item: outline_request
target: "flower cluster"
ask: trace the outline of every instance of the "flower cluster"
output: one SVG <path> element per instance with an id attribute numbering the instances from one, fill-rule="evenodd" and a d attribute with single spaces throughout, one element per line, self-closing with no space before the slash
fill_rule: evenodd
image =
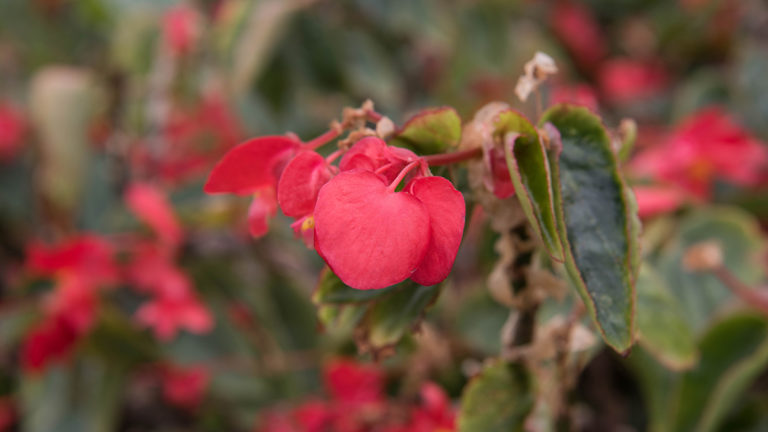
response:
<path id="1" fill-rule="evenodd" d="M 21 361 L 26 370 L 33 372 L 41 371 L 50 363 L 65 359 L 81 339 L 95 326 L 101 302 L 100 295 L 103 290 L 126 282 L 137 291 L 151 297 L 135 311 L 135 320 L 140 325 L 152 329 L 159 340 L 168 340 L 174 337 L 180 327 L 195 333 L 205 333 L 213 327 L 213 321 L 209 311 L 196 295 L 190 279 L 174 262 L 183 235 L 180 225 L 164 195 L 152 185 L 134 182 L 126 191 L 126 205 L 156 233 L 154 239 L 137 238 L 130 235 L 117 242 L 92 234 L 82 234 L 52 245 L 36 241 L 30 243 L 27 249 L 26 269 L 33 276 L 52 279 L 54 283 L 53 289 L 44 297 L 44 317 L 28 331 L 22 348 Z M 126 254 L 126 263 L 118 263 L 116 257 L 120 253 Z"/>
<path id="2" fill-rule="evenodd" d="M 325 158 L 315 151 L 313 142 L 303 144 L 293 137 L 269 136 L 254 139 L 231 149 L 214 169 L 205 186 L 207 193 L 231 193 L 254 196 L 249 212 L 250 231 L 256 237 L 267 233 L 269 219 L 275 215 L 278 205 L 286 216 L 295 218 L 294 230 L 310 247 L 314 247 L 329 266 L 348 286 L 360 289 L 378 289 L 395 284 L 409 278 L 422 285 L 433 285 L 445 279 L 451 270 L 462 236 L 465 214 L 464 198 L 447 179 L 431 175 L 426 161 L 407 149 L 389 146 L 378 137 L 364 137 L 348 149 L 342 148 Z M 331 165 L 340 156 L 338 165 Z"/>
<path id="3" fill-rule="evenodd" d="M 330 430 L 344 432 L 363 432 L 370 431 L 393 432 L 425 432 L 442 431 L 447 432 L 455 430 L 455 413 L 448 398 L 440 387 L 432 383 L 426 383 L 421 387 L 419 403 L 414 405 L 398 403 L 387 399 L 384 393 L 384 375 L 379 369 L 344 359 L 339 359 L 329 364 L 325 371 L 325 386 L 330 397 L 326 399 L 312 399 L 290 409 L 272 409 L 264 413 L 256 429 L 259 432 L 317 432 Z"/>
<path id="4" fill-rule="evenodd" d="M 636 187 L 636 192 L 641 214 L 646 216 L 678 208 L 688 195 L 701 200 L 710 199 L 715 180 L 724 180 L 743 187 L 757 186 L 762 180 L 768 167 L 768 152 L 760 142 L 737 124 L 734 120 L 719 108 L 710 106 L 695 113 L 683 121 L 662 145 L 649 148 L 639 153 L 630 166 L 633 173 L 640 177 L 648 177 L 656 181 L 657 185 Z"/>

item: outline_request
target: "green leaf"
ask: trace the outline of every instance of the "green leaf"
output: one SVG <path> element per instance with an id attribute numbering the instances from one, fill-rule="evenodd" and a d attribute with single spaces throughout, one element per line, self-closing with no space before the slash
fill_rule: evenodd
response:
<path id="1" fill-rule="evenodd" d="M 687 249 L 697 243 L 704 241 L 716 241 L 723 250 L 724 265 L 744 283 L 755 284 L 763 280 L 764 272 L 761 266 L 755 264 L 764 245 L 760 229 L 755 219 L 744 211 L 733 208 L 715 207 L 694 213 L 682 220 L 676 234 L 661 253 L 659 259 L 659 267 L 668 281 L 670 289 L 683 306 L 683 315 L 695 331 L 701 331 L 707 327 L 715 313 L 733 297 L 730 291 L 712 275 L 686 271 L 682 265 L 682 259 Z"/>
<path id="2" fill-rule="evenodd" d="M 389 144 L 410 148 L 420 154 L 431 154 L 444 152 L 449 148 L 457 145 L 461 137 L 461 119 L 455 109 L 451 107 L 440 107 L 423 110 L 414 116 L 389 140 Z"/>
<path id="3" fill-rule="evenodd" d="M 638 339 L 641 345 L 645 348 L 659 361 L 670 369 L 681 370 L 693 367 L 698 359 L 698 355 L 694 334 L 687 322 L 683 317 L 684 312 L 676 297 L 671 294 L 664 281 L 650 266 L 646 265 L 640 270 L 637 282 L 637 321 Z"/>
<path id="4" fill-rule="evenodd" d="M 642 350 L 636 350 L 628 360 L 640 376 L 640 380 L 650 411 L 650 430 L 658 432 L 681 432 L 692 431 L 703 432 L 716 430 L 727 416 L 739 403 L 741 395 L 768 364 L 768 318 L 752 312 L 741 312 L 730 315 L 713 325 L 703 336 L 698 343 L 701 358 L 696 367 L 684 373 L 674 373 L 649 359 Z"/>
<path id="5" fill-rule="evenodd" d="M 639 254 L 638 223 L 632 195 L 619 174 L 609 138 L 599 118 L 584 108 L 559 104 L 547 111 L 541 119 L 541 124 L 551 123 L 560 133 L 562 147 L 559 156 L 557 143 L 553 143 L 549 156 L 558 228 L 565 251 L 566 267 L 591 316 L 595 321 L 605 341 L 618 352 L 625 352 L 634 342 L 634 312 L 635 295 L 634 284 Z"/>
<path id="6" fill-rule="evenodd" d="M 535 127 L 521 114 L 512 110 L 507 110 L 499 114 L 495 122 L 495 132 L 502 139 L 508 168 L 523 209 L 536 233 L 542 240 L 552 258 L 560 262 L 564 260 L 563 246 L 558 232 L 553 199 L 551 178 L 549 164 L 544 146 Z"/>
<path id="7" fill-rule="evenodd" d="M 367 329 L 367 339 L 364 343 L 374 350 L 380 350 L 394 345 L 407 333 L 417 326 L 426 310 L 437 299 L 442 285 L 426 286 L 421 286 L 413 282 L 408 281 L 398 285 L 399 289 L 391 294 L 374 303 L 365 319 L 365 325 Z"/>
<path id="8" fill-rule="evenodd" d="M 535 402 L 533 377 L 523 365 L 499 361 L 487 367 L 467 384 L 463 394 L 457 422 L 459 432 L 506 432 L 523 431 L 524 423 L 526 418 L 533 408 Z"/>
<path id="9" fill-rule="evenodd" d="M 313 296 L 313 301 L 317 307 L 318 318 L 325 327 L 335 332 L 353 333 L 362 351 L 371 351 L 375 354 L 393 346 L 404 336 L 418 325 L 425 311 L 436 300 L 443 285 L 422 286 L 408 280 L 393 286 L 378 290 L 358 290 L 345 285 L 333 272 L 326 268 L 321 274 L 319 284 Z"/>
<path id="10" fill-rule="evenodd" d="M 319 282 L 312 297 L 312 301 L 317 305 L 326 304 L 352 303 L 365 302 L 378 298 L 391 292 L 395 286 L 385 288 L 376 290 L 363 290 L 351 288 L 343 283 L 340 278 L 333 273 L 327 266 L 321 273 Z"/>

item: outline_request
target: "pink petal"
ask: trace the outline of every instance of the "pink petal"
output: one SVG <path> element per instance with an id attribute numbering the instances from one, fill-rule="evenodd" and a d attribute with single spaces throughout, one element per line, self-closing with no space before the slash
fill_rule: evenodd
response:
<path id="1" fill-rule="evenodd" d="M 349 286 L 359 289 L 379 289 L 398 283 L 409 277 L 423 259 L 429 242 L 429 216 L 425 207 L 418 199 L 407 193 L 389 191 L 382 178 L 374 173 L 363 171 L 341 172 L 320 190 L 315 208 L 315 247 L 334 272 Z"/>
<path id="2" fill-rule="evenodd" d="M 661 214 L 668 213 L 677 210 L 686 200 L 686 194 L 678 188 L 661 186 L 634 186 L 633 190 L 637 201 L 639 217 L 646 218 Z"/>
<path id="3" fill-rule="evenodd" d="M 367 166 L 363 167 L 359 166 L 359 164 L 373 163 L 374 167 L 378 167 L 382 161 L 387 160 L 387 147 L 385 142 L 379 138 L 375 137 L 365 137 L 354 144 L 343 156 L 339 163 L 339 169 L 342 171 L 347 171 L 358 168 L 369 169 Z M 358 157 L 363 155 L 365 158 Z"/>
<path id="4" fill-rule="evenodd" d="M 268 222 L 276 214 L 277 206 L 274 189 L 267 187 L 255 193 L 253 200 L 248 211 L 248 220 L 249 232 L 254 238 L 258 238 L 266 234 L 269 228 Z"/>
<path id="5" fill-rule="evenodd" d="M 126 203 L 139 219 L 151 227 L 160 238 L 168 244 L 176 245 L 181 241 L 182 235 L 182 229 L 165 194 L 155 187 L 149 184 L 143 183 L 134 183 L 127 188 L 125 195 L 125 199 Z"/>
<path id="6" fill-rule="evenodd" d="M 442 177 L 432 176 L 418 178 L 412 181 L 407 189 L 425 205 L 430 218 L 430 242 L 425 256 L 418 268 L 410 277 L 413 281 L 426 286 L 437 284 L 446 278 L 451 271 L 462 237 L 465 221 L 465 202 L 462 194 L 454 188 L 450 181 Z"/>
<path id="7" fill-rule="evenodd" d="M 328 165 L 323 157 L 314 151 L 302 151 L 287 164 L 280 178 L 277 195 L 280 206 L 284 214 L 291 217 L 301 217 L 313 212 L 319 189 L 332 177 Z"/>
<path id="8" fill-rule="evenodd" d="M 206 193 L 223 193 L 248 194 L 267 186 L 275 186 L 279 177 L 277 172 L 296 150 L 298 142 L 284 136 L 267 136 L 253 139 L 230 150 L 215 166 L 204 188 Z"/>

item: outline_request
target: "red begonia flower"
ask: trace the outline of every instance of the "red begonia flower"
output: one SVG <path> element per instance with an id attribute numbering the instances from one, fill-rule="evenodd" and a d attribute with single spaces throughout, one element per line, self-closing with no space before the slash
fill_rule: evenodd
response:
<path id="1" fill-rule="evenodd" d="M 173 405 L 183 409 L 192 410 L 196 409 L 202 401 L 205 395 L 205 391 L 210 381 L 210 373 L 205 367 L 188 367 L 166 366 L 161 371 L 161 378 L 162 392 L 166 401 Z"/>
<path id="2" fill-rule="evenodd" d="M 552 104 L 557 104 L 564 103 L 580 105 L 585 107 L 594 112 L 598 112 L 598 101 L 597 96 L 593 88 L 586 84 L 567 85 L 561 84 L 559 85 L 555 85 L 552 89 L 552 94 L 551 98 Z"/>
<path id="3" fill-rule="evenodd" d="M 26 266 L 32 271 L 48 276 L 52 276 L 62 273 L 77 273 L 96 283 L 108 284 L 117 281 L 119 272 L 113 258 L 114 252 L 109 242 L 97 236 L 85 234 L 71 239 L 59 245 L 48 245 L 38 242 L 32 242 L 27 249 L 27 259 Z"/>
<path id="4" fill-rule="evenodd" d="M 184 298 L 192 291 L 192 283 L 185 273 L 177 267 L 173 261 L 173 253 L 152 243 L 139 244 L 135 249 L 132 262 L 127 267 L 127 278 L 138 292 L 168 298 Z"/>
<path id="5" fill-rule="evenodd" d="M 200 17 L 192 7 L 184 5 L 181 5 L 170 8 L 163 17 L 162 27 L 164 39 L 169 48 L 174 55 L 183 55 L 187 53 L 191 50 L 200 34 Z"/>
<path id="6" fill-rule="evenodd" d="M 299 218 L 312 213 L 317 199 L 318 190 L 332 177 L 329 165 L 322 156 L 313 151 L 300 151 L 285 167 L 279 180 L 277 191 L 278 201 L 283 212 L 287 216 Z"/>
<path id="7" fill-rule="evenodd" d="M 768 165 L 768 152 L 760 142 L 737 124 L 725 113 L 716 106 L 700 110 L 682 122 L 663 146 L 653 147 L 637 155 L 632 162 L 630 167 L 636 174 L 644 175 L 679 186 L 700 199 L 709 198 L 714 180 L 720 178 L 741 186 L 755 186 L 761 179 L 761 173 Z"/>
<path id="8" fill-rule="evenodd" d="M 409 277 L 418 267 L 426 253 L 430 238 L 429 215 L 424 204 L 408 193 L 395 191 L 387 185 L 381 176 L 368 171 L 346 171 L 336 176 L 320 190 L 315 208 L 315 248 L 339 278 L 354 289 L 378 289 L 398 283 Z"/>
<path id="9" fill-rule="evenodd" d="M 128 206 L 139 219 L 151 227 L 154 231 L 166 244 L 173 245 L 178 245 L 182 237 L 182 229 L 165 194 L 154 186 L 146 183 L 134 183 L 127 187 L 125 195 L 125 201 Z"/>
<path id="10" fill-rule="evenodd" d="M 325 368 L 324 379 L 326 388 L 335 400 L 355 404 L 377 403 L 383 400 L 384 394 L 384 376 L 381 370 L 374 366 L 362 364 L 349 359 L 336 359 Z"/>
<path id="11" fill-rule="evenodd" d="M 248 226 L 250 234 L 255 238 L 259 238 L 267 233 L 269 228 L 269 220 L 277 214 L 277 201 L 275 191 L 273 187 L 264 187 L 254 193 L 254 196 L 248 210 Z"/>
<path id="12" fill-rule="evenodd" d="M 603 62 L 600 67 L 598 79 L 602 93 L 608 99 L 617 103 L 629 103 L 639 100 L 646 100 L 662 91 L 668 83 L 667 71 L 657 62 L 640 61 L 631 59 L 614 59 Z"/>
<path id="13" fill-rule="evenodd" d="M 381 138 L 369 136 L 362 139 L 355 143 L 343 157 L 339 163 L 339 169 L 342 171 L 349 171 L 357 169 L 367 171 L 374 171 L 382 175 L 390 182 L 394 180 L 405 166 L 418 158 L 414 153 L 409 150 L 403 148 L 388 146 Z"/>
<path id="14" fill-rule="evenodd" d="M 53 316 L 46 319 L 34 327 L 26 336 L 21 351 L 21 363 L 24 369 L 30 372 L 38 372 L 42 370 L 51 362 L 62 360 L 70 353 L 80 336 L 78 331 L 67 320 L 60 317 Z"/>
<path id="15" fill-rule="evenodd" d="M 165 341 L 172 340 L 180 329 L 185 329 L 191 333 L 200 334 L 209 332 L 213 326 L 213 320 L 209 311 L 196 297 L 190 295 L 181 298 L 159 297 L 143 304 L 136 312 L 136 318 L 138 322 L 154 330 L 157 339 Z"/>
<path id="16" fill-rule="evenodd" d="M 451 431 L 455 430 L 455 420 L 456 414 L 450 404 L 450 400 L 441 387 L 431 382 L 423 383 L 420 393 L 422 404 L 413 412 L 408 431 L 420 432 L 421 431 Z"/>
<path id="17" fill-rule="evenodd" d="M 416 270 L 409 278 L 422 285 L 428 286 L 436 284 L 445 279 L 451 271 L 462 237 L 465 220 L 465 204 L 462 194 L 454 188 L 450 181 L 442 177 L 433 176 L 414 179 L 407 187 L 410 193 L 425 205 L 430 219 L 430 242 L 424 257 Z"/>
<path id="18" fill-rule="evenodd" d="M 282 136 L 267 136 L 253 139 L 230 150 L 217 164 L 212 171 L 203 189 L 208 193 L 233 193 L 243 195 L 250 194 L 267 186 L 276 187 L 280 173 L 287 162 L 295 153 L 299 145 L 298 141 Z"/>
<path id="19" fill-rule="evenodd" d="M 575 2 L 561 1 L 554 7 L 551 22 L 554 32 L 574 57 L 581 67 L 590 69 L 604 57 L 606 52 L 605 39 L 601 33 L 599 25 L 588 7 Z"/>
<path id="20" fill-rule="evenodd" d="M 647 218 L 674 211 L 681 207 L 686 201 L 686 196 L 685 192 L 674 186 L 635 186 L 633 189 L 638 207 L 638 216 L 641 218 Z"/>
<path id="21" fill-rule="evenodd" d="M 0 105 L 0 162 L 12 159 L 18 152 L 22 142 L 26 127 L 23 117 L 14 109 L 9 106 Z"/>

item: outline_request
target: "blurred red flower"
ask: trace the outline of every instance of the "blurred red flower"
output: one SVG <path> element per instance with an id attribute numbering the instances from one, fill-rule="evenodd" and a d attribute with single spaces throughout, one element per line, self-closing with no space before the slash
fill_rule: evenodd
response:
<path id="1" fill-rule="evenodd" d="M 8 161 L 14 158 L 19 151 L 23 143 L 23 140 L 26 129 L 26 124 L 21 113 L 10 106 L 0 103 L 0 162 Z"/>
<path id="2" fill-rule="evenodd" d="M 652 147 L 638 154 L 632 162 L 630 168 L 637 175 L 646 176 L 661 182 L 675 185 L 697 198 L 705 200 L 710 198 L 712 186 L 716 179 L 722 179 L 737 185 L 746 187 L 758 185 L 768 165 L 768 151 L 764 145 L 741 127 L 726 113 L 718 107 L 710 107 L 698 111 L 684 120 L 669 137 L 663 145 Z"/>
<path id="3" fill-rule="evenodd" d="M 186 410 L 194 410 L 201 404 L 210 381 L 210 373 L 206 368 L 201 366 L 187 367 L 167 365 L 160 369 L 162 393 L 166 401 L 173 405 Z"/>

